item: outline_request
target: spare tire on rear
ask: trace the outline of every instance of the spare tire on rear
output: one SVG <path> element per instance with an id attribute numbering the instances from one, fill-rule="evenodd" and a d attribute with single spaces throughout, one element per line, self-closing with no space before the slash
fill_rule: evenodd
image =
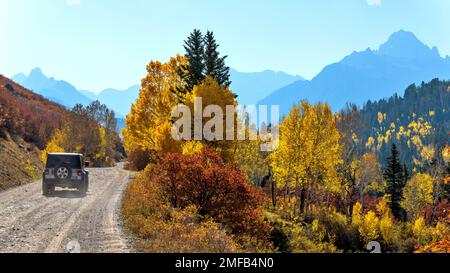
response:
<path id="1" fill-rule="evenodd" d="M 64 180 L 71 179 L 72 175 L 72 170 L 69 166 L 65 165 L 62 165 L 55 168 L 55 173 L 56 179 L 61 181 Z"/>

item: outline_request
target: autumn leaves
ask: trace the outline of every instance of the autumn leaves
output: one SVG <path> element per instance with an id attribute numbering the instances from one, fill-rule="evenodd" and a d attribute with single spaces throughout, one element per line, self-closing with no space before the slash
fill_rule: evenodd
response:
<path id="1" fill-rule="evenodd" d="M 374 240 L 379 241 L 384 251 L 411 252 L 430 243 L 444 239 L 449 230 L 444 217 L 448 204 L 440 199 L 448 199 L 448 170 L 428 167 L 437 151 L 430 145 L 423 145 L 422 139 L 433 134 L 433 129 L 424 117 L 414 117 L 407 126 L 389 122 L 389 116 L 380 112 L 374 119 L 380 127 L 367 129 L 362 111 L 355 106 L 335 114 L 325 102 L 312 105 L 304 100 L 293 106 L 288 116 L 265 123 L 260 122 L 261 115 L 255 120 L 250 117 L 257 110 L 233 111 L 237 105 L 235 96 L 229 87 L 230 83 L 224 57 L 220 57 L 212 33 L 208 33 L 206 38 L 198 31 L 194 31 L 185 43 L 186 55 L 172 57 L 165 63 L 153 61 L 147 66 L 147 76 L 143 79 L 139 97 L 127 118 L 123 136 L 131 167 L 143 171 L 129 188 L 124 203 L 124 214 L 129 227 L 147 242 L 146 249 L 156 250 L 152 247 L 158 245 L 168 252 L 188 250 L 210 252 L 229 251 L 332 252 L 365 252 L 367 243 Z M 413 169 L 402 162 L 393 140 L 407 140 L 407 148 L 417 150 L 417 162 L 412 162 L 417 168 Z M 393 147 L 387 165 L 379 155 L 388 143 Z M 275 149 L 260 149 L 269 143 Z M 160 246 L 161 237 L 169 244 Z M 215 234 L 211 239 L 207 234 Z M 444 159 L 448 148 L 443 153 Z"/>
<path id="2" fill-rule="evenodd" d="M 303 195 L 306 190 L 318 190 L 334 192 L 339 192 L 340 188 L 338 182 L 336 168 L 340 161 L 339 152 L 340 147 L 339 142 L 339 132 L 336 127 L 336 120 L 328 105 L 324 104 L 311 105 L 303 101 L 300 105 L 294 106 L 290 113 L 284 120 L 280 129 L 280 142 L 277 150 L 272 153 L 270 157 L 275 180 L 277 184 L 278 188 L 282 188 L 286 192 L 294 191 L 294 195 L 297 200 L 296 204 L 293 208 L 293 214 L 302 213 L 310 204 L 305 204 L 306 200 Z"/>

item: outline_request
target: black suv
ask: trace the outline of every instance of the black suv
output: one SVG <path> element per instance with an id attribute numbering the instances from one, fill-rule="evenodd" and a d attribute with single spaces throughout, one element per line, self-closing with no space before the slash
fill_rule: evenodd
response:
<path id="1" fill-rule="evenodd" d="M 86 169 L 89 164 L 84 161 L 83 155 L 79 154 L 63 153 L 50 153 L 47 157 L 46 167 L 43 174 L 43 181 L 42 188 L 44 196 L 51 196 L 55 191 L 55 187 L 78 189 L 81 194 L 86 195 L 88 191 L 89 183 L 89 173 Z"/>

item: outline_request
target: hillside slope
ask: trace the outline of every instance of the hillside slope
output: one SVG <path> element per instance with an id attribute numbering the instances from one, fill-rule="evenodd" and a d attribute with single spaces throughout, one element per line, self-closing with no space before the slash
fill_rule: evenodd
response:
<path id="1" fill-rule="evenodd" d="M 60 127 L 65 116 L 70 113 L 61 106 L 48 100 L 43 97 L 32 92 L 15 83 L 4 76 L 0 75 L 0 190 L 4 190 L 8 188 L 26 183 L 31 182 L 38 178 L 39 174 L 42 169 L 42 164 L 40 154 L 40 149 L 44 148 L 56 128 Z"/>
<path id="2" fill-rule="evenodd" d="M 40 176 L 43 167 L 40 150 L 32 144 L 27 143 L 20 139 L 16 139 L 15 141 L 8 137 L 7 139 L 0 139 L 0 191 L 25 184 L 37 180 Z"/>

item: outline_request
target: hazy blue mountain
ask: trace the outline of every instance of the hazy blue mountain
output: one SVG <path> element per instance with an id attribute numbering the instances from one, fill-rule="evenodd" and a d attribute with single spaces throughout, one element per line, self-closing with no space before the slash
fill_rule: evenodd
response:
<path id="1" fill-rule="evenodd" d="M 139 92 L 140 86 L 135 85 L 125 90 L 107 89 L 101 92 L 97 97 L 98 100 L 105 104 L 110 108 L 115 110 L 118 114 L 122 116 L 126 116 L 129 112 L 133 103 L 137 100 Z"/>
<path id="2" fill-rule="evenodd" d="M 266 70 L 262 72 L 239 72 L 233 69 L 230 69 L 230 74 L 232 82 L 231 88 L 238 96 L 239 103 L 244 105 L 255 104 L 259 101 L 267 96 L 274 91 L 297 81 L 303 81 L 304 79 L 299 76 L 293 76 L 283 72 L 277 72 L 269 70 Z"/>
<path id="3" fill-rule="evenodd" d="M 79 91 L 72 85 L 64 81 L 60 80 L 55 80 L 53 77 L 49 78 L 43 74 L 40 68 L 36 68 L 31 71 L 29 75 L 19 74 L 13 77 L 12 80 L 26 88 L 66 107 L 71 108 L 76 104 L 80 103 L 85 105 L 90 103 L 92 100 L 84 95 Z"/>
<path id="4" fill-rule="evenodd" d="M 258 103 L 270 105 L 280 105 L 282 115 L 289 113 L 292 105 L 304 99 L 314 103 L 321 101 L 329 103 L 334 111 L 338 111 L 349 101 L 361 106 L 368 100 L 375 100 L 391 96 L 395 93 L 400 93 L 413 83 L 427 82 L 435 78 L 450 79 L 450 57 L 442 58 L 436 47 L 430 48 L 417 39 L 412 32 L 400 31 L 391 35 L 387 42 L 380 46 L 379 50 L 368 49 L 362 52 L 354 52 L 339 62 L 326 67 L 314 78 L 310 81 L 298 81 L 276 91 Z"/>
<path id="5" fill-rule="evenodd" d="M 115 111 L 118 117 L 122 117 L 126 116 L 130 109 L 132 103 L 138 98 L 139 86 L 133 86 L 125 90 L 107 89 L 103 91 L 98 95 L 91 91 L 85 90 L 79 90 L 74 86 L 65 81 L 60 80 L 56 80 L 52 77 L 46 77 L 40 68 L 35 68 L 30 72 L 29 77 L 22 73 L 18 74 L 12 78 L 15 82 L 43 96 L 68 108 L 72 108 L 75 104 L 79 103 L 86 105 L 95 100 L 98 100 L 106 105 L 111 109 Z"/>
<path id="6" fill-rule="evenodd" d="M 137 85 L 132 86 L 126 90 L 106 89 L 99 94 L 86 90 L 78 90 L 72 85 L 64 81 L 58 81 L 53 78 L 49 78 L 42 73 L 41 69 L 36 68 L 31 71 L 29 77 L 22 73 L 13 77 L 14 81 L 33 91 L 42 95 L 47 98 L 65 106 L 71 108 L 77 103 L 88 104 L 92 101 L 97 100 L 105 104 L 111 109 L 115 111 L 118 117 L 124 117 L 129 113 L 132 103 L 134 103 L 138 97 L 140 87 Z M 231 86 L 232 90 L 239 96 L 238 100 L 240 104 L 255 104 L 260 100 L 264 98 L 277 89 L 298 81 L 305 81 L 301 76 L 293 76 L 283 72 L 278 72 L 267 70 L 260 72 L 241 72 L 231 69 L 230 74 L 233 82 Z"/>
<path id="7" fill-rule="evenodd" d="M 85 96 L 92 100 L 96 100 L 98 99 L 97 94 L 91 91 L 85 90 L 79 90 L 79 92 L 83 94 Z"/>

